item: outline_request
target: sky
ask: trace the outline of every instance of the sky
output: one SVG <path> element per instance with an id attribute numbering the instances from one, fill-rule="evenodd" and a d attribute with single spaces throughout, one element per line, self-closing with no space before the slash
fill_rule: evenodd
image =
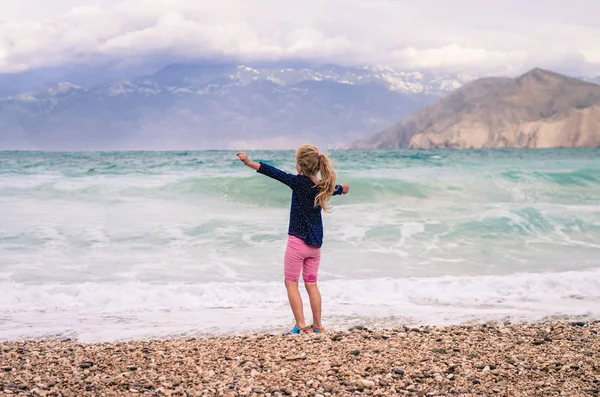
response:
<path id="1" fill-rule="evenodd" d="M 232 61 L 242 63 L 297 60 L 348 65 L 380 64 L 408 70 L 514 75 L 537 66 L 577 76 L 594 76 L 600 73 L 600 1 L 596 0 L 501 0 L 430 0 L 424 1 L 382 0 L 30 0 L 0 1 L 0 73 L 13 73 L 43 68 L 109 64 L 124 68 L 139 68 L 145 65 L 177 62 Z"/>

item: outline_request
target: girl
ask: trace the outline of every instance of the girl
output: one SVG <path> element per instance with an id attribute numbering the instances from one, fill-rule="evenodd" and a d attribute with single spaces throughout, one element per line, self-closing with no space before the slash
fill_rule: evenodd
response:
<path id="1" fill-rule="evenodd" d="M 236 154 L 242 162 L 258 172 L 281 182 L 291 188 L 292 194 L 288 239 L 284 262 L 285 283 L 289 300 L 296 322 L 295 326 L 288 333 L 296 334 L 313 332 L 320 333 L 324 331 L 321 321 L 321 297 L 317 284 L 317 275 L 321 256 L 320 251 L 323 235 L 323 229 L 321 211 L 329 212 L 328 201 L 334 195 L 347 194 L 350 186 L 346 184 L 336 185 L 336 175 L 326 154 L 321 153 L 314 145 L 302 145 L 296 149 L 296 163 L 297 175 L 289 174 L 262 162 L 258 163 L 250 160 L 244 151 Z M 311 327 L 306 324 L 303 311 L 303 305 L 298 286 L 299 277 L 301 272 L 309 298 L 314 321 Z"/>

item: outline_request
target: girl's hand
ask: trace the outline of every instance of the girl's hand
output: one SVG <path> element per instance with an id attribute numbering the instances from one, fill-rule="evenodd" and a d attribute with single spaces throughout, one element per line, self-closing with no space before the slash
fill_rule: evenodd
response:
<path id="1" fill-rule="evenodd" d="M 239 152 L 235 154 L 238 156 L 238 157 L 245 165 L 258 171 L 260 167 L 260 164 L 250 160 L 245 152 Z"/>
<path id="2" fill-rule="evenodd" d="M 343 188 L 342 193 L 343 194 L 347 194 L 349 192 L 350 188 L 348 184 L 341 184 L 342 188 Z"/>
<path id="3" fill-rule="evenodd" d="M 236 154 L 241 161 L 245 164 L 247 164 L 249 161 L 247 154 L 244 152 L 238 152 Z"/>

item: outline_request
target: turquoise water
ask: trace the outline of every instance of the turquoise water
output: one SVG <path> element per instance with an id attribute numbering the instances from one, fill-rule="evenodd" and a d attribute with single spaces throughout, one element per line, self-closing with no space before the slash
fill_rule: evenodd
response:
<path id="1" fill-rule="evenodd" d="M 290 194 L 288 188 L 253 172 L 239 162 L 232 151 L 197 152 L 46 153 L 38 152 L 0 152 L 0 339 L 57 335 L 93 340 L 254 331 L 280 331 L 292 322 L 281 281 Z M 324 217 L 325 237 L 320 275 L 327 326 L 335 328 L 360 323 L 383 326 L 401 323 L 451 323 L 495 318 L 534 319 L 550 315 L 600 315 L 600 150 L 560 150 L 430 151 L 331 151 L 338 173 L 338 181 L 351 184 L 350 195 L 333 198 L 334 213 Z M 289 171 L 294 170 L 294 152 L 266 151 L 249 153 L 254 160 L 263 160 Z"/>

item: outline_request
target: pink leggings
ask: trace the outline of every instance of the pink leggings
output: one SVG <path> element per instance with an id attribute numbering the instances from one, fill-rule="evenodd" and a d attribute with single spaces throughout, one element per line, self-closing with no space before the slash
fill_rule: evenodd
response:
<path id="1" fill-rule="evenodd" d="M 316 248 L 308 245 L 302 240 L 294 236 L 289 236 L 284 261 L 284 275 L 286 280 L 297 282 L 302 271 L 304 282 L 316 282 L 321 257 L 320 248 Z"/>

